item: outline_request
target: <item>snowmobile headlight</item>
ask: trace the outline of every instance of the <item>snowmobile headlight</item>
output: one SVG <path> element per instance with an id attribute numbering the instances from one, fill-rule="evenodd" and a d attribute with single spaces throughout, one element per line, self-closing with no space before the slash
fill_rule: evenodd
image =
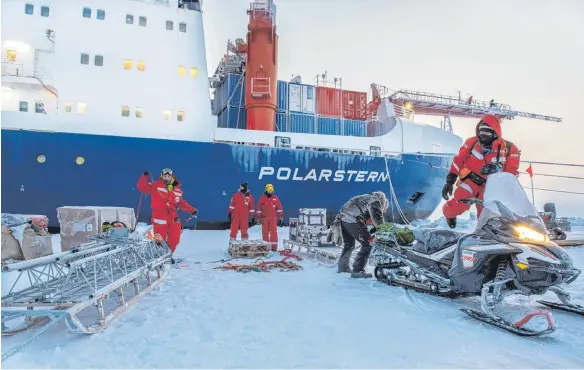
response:
<path id="1" fill-rule="evenodd" d="M 514 226 L 514 228 L 519 239 L 530 240 L 541 242 L 543 242 L 547 241 L 547 236 L 544 234 L 527 226 L 521 225 L 519 226 Z"/>

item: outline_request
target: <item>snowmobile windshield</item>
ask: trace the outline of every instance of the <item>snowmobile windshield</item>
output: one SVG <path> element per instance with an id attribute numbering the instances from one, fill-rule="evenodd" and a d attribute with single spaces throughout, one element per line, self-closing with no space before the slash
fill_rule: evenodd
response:
<path id="1" fill-rule="evenodd" d="M 507 236 L 515 239 L 524 240 L 529 240 L 536 243 L 543 243 L 547 242 L 547 230 L 536 209 L 530 201 L 523 188 L 516 177 L 509 173 L 502 172 L 493 174 L 488 176 L 483 200 L 484 204 L 484 208 L 477 223 L 476 230 L 481 230 L 487 225 L 493 226 Z M 499 223 L 499 227 L 494 226 Z"/>

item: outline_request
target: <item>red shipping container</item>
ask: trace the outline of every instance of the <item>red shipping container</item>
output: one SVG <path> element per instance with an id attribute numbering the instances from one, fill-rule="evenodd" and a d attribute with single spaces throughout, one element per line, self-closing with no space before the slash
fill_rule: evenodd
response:
<path id="1" fill-rule="evenodd" d="M 326 87 L 316 86 L 316 97 L 317 113 L 318 115 L 334 117 L 340 117 L 342 112 L 341 111 L 341 91 L 338 89 Z"/>
<path id="2" fill-rule="evenodd" d="M 345 119 L 358 120 L 365 120 L 367 112 L 367 94 L 362 92 L 350 91 L 343 91 L 343 116 Z"/>

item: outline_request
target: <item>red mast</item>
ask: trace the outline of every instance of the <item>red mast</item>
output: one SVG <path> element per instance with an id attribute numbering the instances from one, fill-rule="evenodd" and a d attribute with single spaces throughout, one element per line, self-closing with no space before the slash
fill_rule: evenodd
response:
<path id="1" fill-rule="evenodd" d="M 247 117 L 247 130 L 256 130 L 274 131 L 275 123 L 275 114 L 277 110 L 277 49 L 278 37 L 276 33 L 275 19 L 276 7 L 272 0 L 255 0 L 250 4 L 247 40 L 247 51 L 245 105 Z"/>

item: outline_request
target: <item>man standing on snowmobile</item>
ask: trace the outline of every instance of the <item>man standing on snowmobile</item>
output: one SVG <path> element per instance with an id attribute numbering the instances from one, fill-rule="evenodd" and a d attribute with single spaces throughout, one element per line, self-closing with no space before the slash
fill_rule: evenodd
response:
<path id="1" fill-rule="evenodd" d="M 191 213 L 194 217 L 198 211 L 183 198 L 183 193 L 180 187 L 178 180 L 174 177 L 171 169 L 166 168 L 162 170 L 160 177 L 155 182 L 148 183 L 149 171 L 145 171 L 137 183 L 137 187 L 140 192 L 147 194 L 151 196 L 152 223 L 155 234 L 159 234 L 166 242 L 171 252 L 171 264 L 175 263 L 173 256 L 176 249 L 180 241 L 181 231 L 181 223 L 178 214 L 178 209 Z"/>
<path id="2" fill-rule="evenodd" d="M 239 191 L 232 196 L 228 211 L 228 220 L 231 224 L 230 238 L 234 240 L 236 239 L 238 230 L 241 230 L 241 240 L 248 240 L 248 227 L 252 225 L 255 214 L 254 207 L 254 198 L 248 190 L 248 184 L 244 182 L 240 184 Z"/>
<path id="3" fill-rule="evenodd" d="M 339 246 L 342 244 L 343 248 L 338 264 L 338 273 L 352 273 L 351 276 L 355 278 L 371 277 L 371 274 L 367 274 L 364 270 L 372 248 L 370 244 L 375 240 L 374 235 L 378 227 L 384 223 L 384 219 L 383 214 L 388 210 L 388 200 L 383 192 L 377 191 L 375 192 L 356 196 L 350 199 L 341 209 L 330 228 L 328 239 Z M 361 248 L 354 261 L 352 272 L 349 266 L 350 258 L 355 246 L 355 240 L 361 244 Z M 367 229 L 367 219 L 370 219 L 373 226 L 371 232 Z"/>
<path id="4" fill-rule="evenodd" d="M 458 199 L 469 198 L 477 198 L 482 200 L 487 175 L 498 172 L 508 172 L 517 176 L 520 162 L 520 151 L 515 144 L 503 139 L 500 121 L 495 115 L 487 114 L 481 118 L 476 127 L 476 136 L 467 139 L 454 158 L 442 192 L 443 198 L 448 201 L 443 207 L 443 213 L 450 228 L 456 228 L 456 217 L 469 209 L 471 205 L 464 203 L 459 203 Z M 459 177 L 456 190 L 452 199 L 448 200 L 453 191 L 453 187 Z M 477 204 L 477 217 L 481 216 L 482 207 Z"/>
<path id="5" fill-rule="evenodd" d="M 278 241 L 277 226 L 283 226 L 283 211 L 281 203 L 278 197 L 274 193 L 274 186 L 268 183 L 265 187 L 265 191 L 258 201 L 256 214 L 257 216 L 257 225 L 262 224 L 262 236 L 263 240 L 270 243 L 272 251 L 277 251 Z"/>

